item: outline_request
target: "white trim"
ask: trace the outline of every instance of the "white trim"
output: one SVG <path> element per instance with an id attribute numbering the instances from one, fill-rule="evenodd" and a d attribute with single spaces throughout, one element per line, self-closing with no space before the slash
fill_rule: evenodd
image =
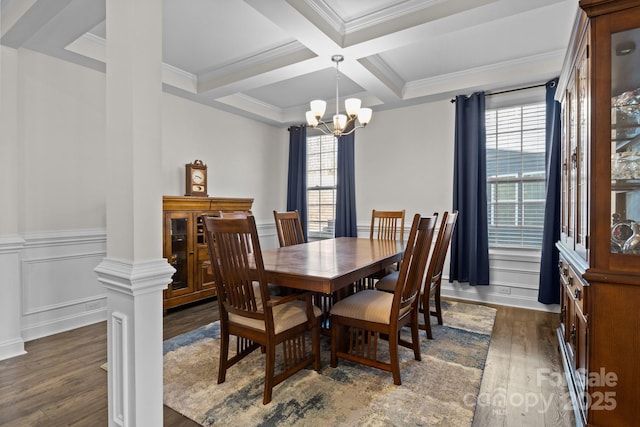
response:
<path id="1" fill-rule="evenodd" d="M 95 310 L 81 312 L 62 317 L 58 317 L 34 324 L 22 329 L 22 335 L 25 342 L 45 337 L 67 331 L 102 322 L 107 320 L 107 315 L 106 308 L 102 307 Z"/>
<path id="2" fill-rule="evenodd" d="M 19 253 L 23 249 L 25 244 L 25 240 L 20 236 L 0 236 L 0 254 Z"/>
<path id="3" fill-rule="evenodd" d="M 107 289 L 132 296 L 136 296 L 161 290 L 166 289 L 171 280 L 172 275 L 177 271 L 163 258 L 156 260 L 133 262 L 109 258 L 104 258 L 100 265 L 97 266 L 94 271 L 98 274 L 98 279 Z"/>
<path id="4" fill-rule="evenodd" d="M 22 355 L 27 353 L 24 349 L 24 340 L 21 338 L 17 338 L 0 343 L 0 361 L 11 358 L 17 356 Z"/>
<path id="5" fill-rule="evenodd" d="M 113 421 L 116 425 L 124 427 L 128 426 L 128 400 L 129 400 L 127 383 L 130 384 L 128 360 L 129 355 L 128 344 L 128 336 L 127 315 L 117 312 L 112 313 L 111 332 L 111 350 L 108 360 L 108 374 L 111 385 L 110 390 L 111 397 L 109 400 L 111 408 Z"/>

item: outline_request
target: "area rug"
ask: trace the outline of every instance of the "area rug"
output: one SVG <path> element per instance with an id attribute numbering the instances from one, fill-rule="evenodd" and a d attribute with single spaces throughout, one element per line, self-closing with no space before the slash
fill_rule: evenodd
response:
<path id="1" fill-rule="evenodd" d="M 322 368 L 320 372 L 304 369 L 274 388 L 272 402 L 262 405 L 264 378 L 264 355 L 257 351 L 228 370 L 225 383 L 217 384 L 219 345 L 219 323 L 215 322 L 164 342 L 164 404 L 203 426 L 231 425 L 248 426 L 471 426 L 495 317 L 495 308 L 458 302 L 442 301 L 444 326 L 433 326 L 434 340 L 428 340 L 421 330 L 422 361 L 416 361 L 410 349 L 400 348 L 402 386 L 394 386 L 391 373 L 340 360 L 337 368 L 330 368 L 330 343 L 328 337 L 322 337 Z"/>

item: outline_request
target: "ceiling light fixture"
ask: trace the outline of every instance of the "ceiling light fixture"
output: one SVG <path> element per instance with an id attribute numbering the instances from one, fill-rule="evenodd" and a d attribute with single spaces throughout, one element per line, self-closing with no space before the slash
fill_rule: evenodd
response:
<path id="1" fill-rule="evenodd" d="M 333 130 L 327 122 L 321 121 L 326 109 L 326 101 L 322 100 L 314 100 L 310 102 L 310 111 L 306 111 L 307 124 L 312 128 L 317 129 L 326 135 L 334 135 L 337 137 L 353 133 L 356 129 L 365 127 L 371 119 L 372 111 L 370 108 L 361 108 L 361 100 L 356 98 L 349 98 L 345 100 L 346 115 L 339 113 L 339 63 L 345 59 L 342 55 L 333 55 L 331 59 L 336 65 L 336 111 L 333 117 Z M 356 126 L 354 121 L 358 119 L 360 125 Z"/>

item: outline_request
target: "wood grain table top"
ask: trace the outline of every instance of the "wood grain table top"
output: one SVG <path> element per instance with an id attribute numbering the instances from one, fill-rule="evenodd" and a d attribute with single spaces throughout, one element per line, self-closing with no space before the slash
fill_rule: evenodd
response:
<path id="1" fill-rule="evenodd" d="M 322 240 L 279 248 L 262 250 L 263 260 L 269 283 L 303 290 L 326 293 L 332 293 L 358 280 L 366 277 L 402 259 L 404 248 L 404 243 L 399 241 L 381 240 L 365 238 L 341 238 Z"/>

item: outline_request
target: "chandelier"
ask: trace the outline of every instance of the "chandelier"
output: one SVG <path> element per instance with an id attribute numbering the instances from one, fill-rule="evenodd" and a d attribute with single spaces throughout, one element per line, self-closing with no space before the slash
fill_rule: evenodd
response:
<path id="1" fill-rule="evenodd" d="M 369 108 L 361 108 L 361 100 L 356 98 L 349 98 L 345 100 L 346 115 L 339 113 L 339 63 L 344 60 L 343 55 L 333 55 L 331 59 L 336 65 L 336 112 L 333 117 L 332 130 L 330 125 L 321 119 L 324 114 L 326 109 L 326 101 L 322 100 L 314 100 L 310 102 L 310 111 L 306 111 L 306 117 L 307 123 L 311 128 L 319 130 L 326 135 L 334 135 L 337 137 L 353 133 L 356 129 L 365 127 L 371 119 L 373 111 Z M 357 118 L 360 125 L 356 126 L 355 121 Z"/>

